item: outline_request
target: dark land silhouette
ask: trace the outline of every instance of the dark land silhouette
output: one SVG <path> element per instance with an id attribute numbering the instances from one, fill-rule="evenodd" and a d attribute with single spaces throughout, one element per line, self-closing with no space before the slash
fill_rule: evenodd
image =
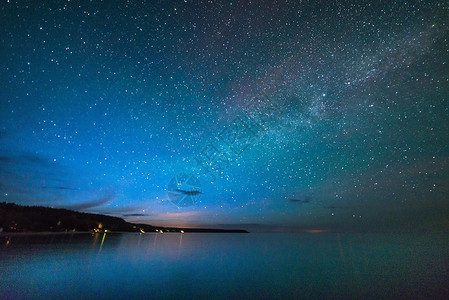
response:
<path id="1" fill-rule="evenodd" d="M 23 206 L 12 203 L 1 202 L 0 205 L 0 232 L 86 232 L 90 231 L 127 232 L 187 232 L 210 233 L 247 233 L 247 230 L 192 228 L 181 228 L 156 226 L 145 224 L 137 224 L 126 222 L 123 218 L 97 214 L 86 213 L 65 209 L 59 209 L 37 206 Z"/>

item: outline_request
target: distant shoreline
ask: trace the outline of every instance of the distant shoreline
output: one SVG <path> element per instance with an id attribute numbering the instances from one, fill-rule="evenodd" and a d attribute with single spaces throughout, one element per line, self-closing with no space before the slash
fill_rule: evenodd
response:
<path id="1" fill-rule="evenodd" d="M 11 236 L 30 235 L 58 235 L 77 234 L 92 234 L 92 232 L 85 231 L 65 232 L 54 232 L 49 231 L 45 232 L 0 232 L 0 236 Z"/>
<path id="2" fill-rule="evenodd" d="M 114 231 L 102 232 L 78 231 L 72 232 L 54 232 L 48 231 L 46 232 L 0 232 L 0 237 L 11 236 L 16 236 L 39 235 L 71 235 L 78 234 L 76 235 L 87 234 L 124 234 L 122 233 L 131 234 L 161 234 L 158 232 L 147 232 L 143 233 L 139 232 Z M 196 233 L 250 233 L 248 232 L 242 232 L 238 231 L 230 232 L 217 231 L 197 232 L 186 232 L 182 233 L 179 231 L 174 231 L 172 232 L 164 232 L 164 234 L 170 234 L 177 233 L 175 234 Z"/>
<path id="3" fill-rule="evenodd" d="M 184 228 L 156 226 L 145 224 L 138 224 L 126 222 L 123 218 L 104 215 L 79 212 L 71 210 L 36 206 L 23 206 L 12 203 L 0 202 L 0 235 L 15 233 L 29 234 L 50 233 L 70 234 L 77 233 L 108 233 L 127 232 L 148 233 L 152 232 L 157 233 L 167 233 L 171 232 L 188 233 L 248 233 L 248 231 L 240 229 Z"/>

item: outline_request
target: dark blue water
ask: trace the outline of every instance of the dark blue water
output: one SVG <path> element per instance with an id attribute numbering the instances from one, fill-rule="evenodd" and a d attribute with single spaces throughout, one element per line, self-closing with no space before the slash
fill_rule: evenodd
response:
<path id="1" fill-rule="evenodd" d="M 444 234 L 200 234 L 153 234 L 110 234 L 36 235 L 0 237 L 0 299 L 136 299 L 242 299 L 359 298 L 377 299 L 382 298 L 426 299 L 431 298 L 447 298 L 449 294 L 449 235 Z"/>

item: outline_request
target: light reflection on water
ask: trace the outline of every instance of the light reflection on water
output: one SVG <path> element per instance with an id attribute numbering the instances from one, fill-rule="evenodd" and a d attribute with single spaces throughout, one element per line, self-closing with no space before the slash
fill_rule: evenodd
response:
<path id="1" fill-rule="evenodd" d="M 123 233 L 96 234 L 28 235 L 0 237 L 0 299 L 73 298 L 172 298 L 181 299 L 213 298 L 217 299 L 246 298 L 291 299 L 316 297 L 327 298 L 379 298 L 449 296 L 449 290 L 446 284 L 449 273 L 449 235 L 439 234 L 330 234 L 326 233 L 310 234 L 203 234 L 155 233 L 145 234 Z"/>

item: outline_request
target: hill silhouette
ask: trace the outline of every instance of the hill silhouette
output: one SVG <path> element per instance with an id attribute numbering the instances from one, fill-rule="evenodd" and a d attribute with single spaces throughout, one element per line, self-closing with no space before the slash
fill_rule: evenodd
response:
<path id="1" fill-rule="evenodd" d="M 65 209 L 59 209 L 37 206 L 23 206 L 12 203 L 1 202 L 0 205 L 0 232 L 73 232 L 100 231 L 121 232 L 189 232 L 242 233 L 248 233 L 244 230 L 229 230 L 215 229 L 193 228 L 181 228 L 156 226 L 145 224 L 136 224 L 127 222 L 122 218 L 97 214 L 86 213 Z"/>

